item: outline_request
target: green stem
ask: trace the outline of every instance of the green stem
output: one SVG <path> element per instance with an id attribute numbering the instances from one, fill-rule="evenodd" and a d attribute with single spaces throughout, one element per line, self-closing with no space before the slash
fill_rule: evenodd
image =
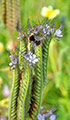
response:
<path id="1" fill-rule="evenodd" d="M 30 70 L 27 62 L 26 62 L 24 67 L 24 71 L 22 79 L 22 84 L 21 82 L 20 88 L 18 100 L 17 112 L 18 120 L 23 120 L 25 113 L 24 115 L 25 109 L 25 101 L 28 88 L 29 84 L 29 74 Z"/>
<path id="2" fill-rule="evenodd" d="M 47 73 L 48 61 L 49 49 L 50 41 L 52 41 L 48 38 L 49 39 L 46 39 L 43 45 L 43 87 L 46 85 L 47 81 Z"/>
<path id="3" fill-rule="evenodd" d="M 25 104 L 25 120 L 27 120 L 28 119 L 29 120 L 29 114 L 28 111 L 29 113 L 30 104 L 31 94 L 32 88 L 33 76 L 33 69 L 32 67 L 30 73 L 29 86 L 27 92 L 27 94 Z"/>
<path id="4" fill-rule="evenodd" d="M 14 71 L 13 69 L 13 80 L 11 94 L 10 98 L 9 111 L 9 120 L 13 120 L 17 119 L 17 112 L 16 114 L 17 110 L 17 99 L 19 86 L 19 71 L 17 67 Z"/>
<path id="5" fill-rule="evenodd" d="M 26 51 L 25 42 L 22 38 L 22 40 L 20 40 L 20 45 L 19 58 L 19 67 L 21 71 L 23 69 L 23 65 L 24 57 L 23 56 L 25 55 L 23 55 Z"/>
<path id="6" fill-rule="evenodd" d="M 37 118 L 38 113 L 39 113 L 41 103 L 42 93 L 43 81 L 42 68 L 42 51 L 41 46 L 40 44 L 37 48 L 36 46 L 35 52 L 36 56 L 38 59 L 38 61 L 36 65 L 35 72 L 35 81 L 33 87 L 31 101 L 31 105 L 29 113 L 30 111 L 30 119 L 32 120 L 36 120 Z"/>
<path id="7" fill-rule="evenodd" d="M 20 70 L 21 70 L 23 65 L 22 64 L 22 53 L 21 55 L 22 51 L 22 46 L 23 44 L 21 39 L 20 43 L 20 47 L 19 56 L 19 60 Z"/>

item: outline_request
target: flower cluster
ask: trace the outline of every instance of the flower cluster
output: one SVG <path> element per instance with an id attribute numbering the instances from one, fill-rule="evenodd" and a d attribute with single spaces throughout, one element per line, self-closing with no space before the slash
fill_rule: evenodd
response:
<path id="1" fill-rule="evenodd" d="M 22 33 L 20 32 L 22 31 L 18 30 L 19 36 L 18 35 L 17 40 L 21 39 L 25 41 L 26 45 L 26 49 L 28 50 L 28 42 L 30 47 L 31 52 L 30 50 L 27 54 L 26 52 L 24 55 L 21 56 L 23 57 L 28 61 L 29 65 L 29 66 L 34 65 L 38 62 L 38 58 L 37 60 L 35 53 L 34 55 L 32 51 L 36 49 L 36 45 L 37 46 L 41 44 L 44 45 L 42 44 L 46 39 L 46 38 L 50 39 L 54 38 L 58 39 L 63 37 L 62 27 L 63 29 L 62 23 L 59 27 L 59 28 L 56 29 L 54 22 L 53 24 L 53 19 L 52 21 L 48 20 L 49 21 L 46 20 L 42 22 L 40 23 L 42 24 L 37 25 L 36 23 L 32 28 L 29 22 L 28 20 L 28 29 Z M 9 63 L 9 66 L 13 66 L 13 68 L 15 68 L 17 63 L 18 62 L 15 63 L 13 59 L 14 59 L 14 58 L 9 58 L 11 59 L 11 63 Z M 15 60 L 16 62 L 17 60 L 17 59 L 15 56 Z"/>
<path id="2" fill-rule="evenodd" d="M 56 33 L 54 33 L 56 37 L 60 38 L 63 37 L 62 30 L 63 26 L 62 25 L 62 23 L 59 28 L 54 32 Z"/>
<path id="3" fill-rule="evenodd" d="M 25 53 L 24 58 L 28 61 L 29 65 L 29 66 L 34 65 L 38 62 L 38 60 L 35 54 L 34 54 L 30 51 L 27 53 Z"/>
<path id="4" fill-rule="evenodd" d="M 37 25 L 34 25 L 34 27 L 31 27 L 30 24 L 26 32 L 22 33 L 18 31 L 19 35 L 20 36 L 16 38 L 19 39 L 23 37 L 27 38 L 24 40 L 30 40 L 30 44 L 31 42 L 33 46 L 35 44 L 38 46 L 41 42 L 42 44 L 42 41 L 46 40 L 47 36 L 48 38 L 48 35 L 51 40 L 53 36 L 54 37 L 57 39 L 64 37 L 63 36 L 62 27 L 63 29 L 62 23 L 59 28 L 56 29 L 55 24 L 54 24 L 52 19 L 52 21 L 48 20 L 50 21 L 44 21 L 46 22 L 42 23 L 39 25 L 35 24 Z"/>
<path id="5" fill-rule="evenodd" d="M 10 67 L 11 69 L 11 70 L 16 68 L 16 66 L 18 62 L 17 58 L 14 54 L 13 57 L 11 54 L 9 55 L 11 63 L 10 61 L 9 65 Z"/>
<path id="6" fill-rule="evenodd" d="M 56 120 L 57 115 L 52 112 L 52 110 L 49 111 L 44 114 L 40 114 L 40 112 L 37 117 L 38 120 L 46 120 L 46 118 L 49 118 L 49 120 Z"/>
<path id="7" fill-rule="evenodd" d="M 22 34 L 19 30 L 18 34 L 19 32 L 19 37 L 18 35 L 17 40 L 21 39 L 21 38 L 25 37 L 25 33 Z"/>
<path id="8" fill-rule="evenodd" d="M 43 24 L 36 26 L 38 25 L 34 26 L 34 28 L 30 30 L 30 34 L 34 34 L 35 36 L 39 36 L 41 38 L 39 39 L 44 39 L 48 36 L 50 36 L 51 38 L 51 36 L 59 38 L 63 37 L 62 31 L 63 27 L 62 23 L 59 27 L 59 28 L 56 29 L 55 24 L 53 24 L 53 19 L 50 23 L 50 21 L 47 21 L 49 22 L 44 25 L 41 25 Z"/>
<path id="9" fill-rule="evenodd" d="M 44 30 L 43 28 L 43 32 L 46 34 L 46 38 L 47 36 L 51 36 L 59 38 L 63 37 L 62 30 L 62 23 L 58 29 L 55 29 L 55 25 L 52 25 L 52 27 L 47 24 L 46 23 Z"/>

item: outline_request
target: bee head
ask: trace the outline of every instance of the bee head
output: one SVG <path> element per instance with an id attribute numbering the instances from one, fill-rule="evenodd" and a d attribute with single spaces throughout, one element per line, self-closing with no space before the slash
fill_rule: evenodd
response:
<path id="1" fill-rule="evenodd" d="M 29 35 L 28 38 L 30 41 L 31 43 L 33 41 L 36 45 L 36 46 L 40 45 L 41 41 L 36 39 L 35 38 L 34 34 L 33 33 Z"/>

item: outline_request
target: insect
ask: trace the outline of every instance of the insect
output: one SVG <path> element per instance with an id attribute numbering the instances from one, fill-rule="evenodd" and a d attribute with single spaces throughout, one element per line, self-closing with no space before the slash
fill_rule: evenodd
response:
<path id="1" fill-rule="evenodd" d="M 41 35 L 40 37 L 35 35 L 36 34 L 31 33 L 28 37 L 28 39 L 31 41 L 29 42 L 33 42 L 31 43 L 36 45 L 36 46 L 40 45 L 42 40 L 43 40 L 43 37 Z"/>

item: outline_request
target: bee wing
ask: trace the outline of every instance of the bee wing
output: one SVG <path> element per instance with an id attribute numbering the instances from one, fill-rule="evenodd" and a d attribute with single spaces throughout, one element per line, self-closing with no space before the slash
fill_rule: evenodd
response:
<path id="1" fill-rule="evenodd" d="M 43 37 L 41 36 L 35 36 L 35 40 L 38 41 L 42 41 L 43 39 Z"/>

